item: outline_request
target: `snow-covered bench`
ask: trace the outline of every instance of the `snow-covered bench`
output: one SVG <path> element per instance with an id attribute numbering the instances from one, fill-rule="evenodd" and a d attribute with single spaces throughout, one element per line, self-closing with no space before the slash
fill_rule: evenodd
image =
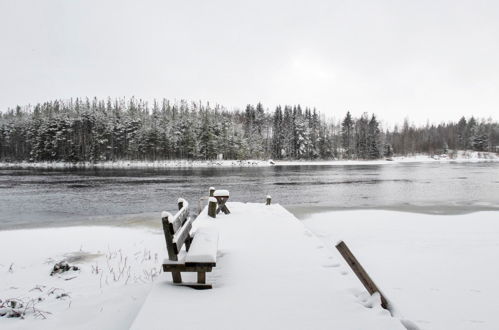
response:
<path id="1" fill-rule="evenodd" d="M 199 227 L 192 236 L 191 233 L 193 219 L 187 216 L 188 203 L 183 199 L 179 199 L 178 203 L 179 207 L 179 211 L 173 216 L 167 212 L 162 212 L 162 221 L 168 254 L 168 259 L 163 262 L 163 271 L 172 273 L 173 283 L 183 285 L 198 289 L 211 289 L 212 285 L 206 283 L 206 272 L 211 272 L 212 268 L 216 266 L 216 262 L 218 245 L 218 232 L 215 228 L 207 227 Z M 181 272 L 197 272 L 197 283 L 189 282 L 182 282 Z M 185 251 L 181 248 L 185 244 Z"/>

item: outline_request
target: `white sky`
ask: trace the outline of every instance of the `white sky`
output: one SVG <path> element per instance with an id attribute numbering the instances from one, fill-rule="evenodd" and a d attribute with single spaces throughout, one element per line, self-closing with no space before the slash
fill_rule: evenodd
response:
<path id="1" fill-rule="evenodd" d="M 201 100 L 238 108 L 260 101 L 272 109 L 276 104 L 298 104 L 316 107 L 328 116 L 342 117 L 348 109 L 356 116 L 365 111 L 375 113 L 388 123 L 401 122 L 406 116 L 416 123 L 437 122 L 471 115 L 498 118 L 499 108 L 499 1 L 424 0 L 402 1 L 327 1 L 248 1 L 244 3 L 233 0 L 120 1 L 84 0 L 47 1 L 0 0 L 0 110 L 22 104 L 81 96 L 159 98 Z"/>

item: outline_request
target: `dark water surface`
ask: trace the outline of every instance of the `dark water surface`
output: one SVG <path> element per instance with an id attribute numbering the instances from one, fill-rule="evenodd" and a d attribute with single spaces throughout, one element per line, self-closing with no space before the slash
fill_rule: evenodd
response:
<path id="1" fill-rule="evenodd" d="M 299 216 L 307 213 L 335 209 L 377 208 L 436 213 L 459 213 L 487 209 L 499 209 L 499 163 L 421 163 L 378 165 L 316 166 L 286 166 L 243 168 L 141 169 L 63 169 L 0 169 L 0 229 L 98 223 L 122 224 L 156 218 L 161 210 L 175 211 L 177 198 L 181 196 L 189 201 L 194 211 L 198 208 L 198 199 L 205 194 L 210 186 L 231 191 L 230 201 L 264 202 L 266 194 L 270 194 L 275 202 L 283 205 Z"/>

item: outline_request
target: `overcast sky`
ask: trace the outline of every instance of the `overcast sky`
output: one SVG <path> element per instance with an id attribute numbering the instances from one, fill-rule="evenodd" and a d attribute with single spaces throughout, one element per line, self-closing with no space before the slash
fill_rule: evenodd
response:
<path id="1" fill-rule="evenodd" d="M 444 121 L 470 115 L 499 118 L 499 1 L 420 1 L 332 1 L 213 1 L 123 1 L 82 0 L 50 1 L 0 0 L 0 109 L 48 100 L 84 96 L 158 98 L 201 100 L 238 108 L 260 101 L 270 108 L 278 104 L 300 104 L 316 108 L 329 116 L 342 117 L 348 109 L 356 116 L 364 112 L 375 112 L 387 123 L 400 122 L 406 117 L 417 123 Z"/>

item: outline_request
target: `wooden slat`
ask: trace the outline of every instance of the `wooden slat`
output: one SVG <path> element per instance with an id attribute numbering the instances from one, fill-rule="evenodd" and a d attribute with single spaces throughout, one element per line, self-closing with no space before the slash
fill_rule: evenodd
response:
<path id="1" fill-rule="evenodd" d="M 173 217 L 173 219 L 169 219 L 169 223 L 168 228 L 171 234 L 174 235 L 185 222 L 187 219 L 187 208 L 183 208 L 177 212 Z"/>
<path id="2" fill-rule="evenodd" d="M 175 235 L 173 238 L 173 249 L 176 254 L 178 254 L 186 240 L 190 239 L 190 231 L 192 228 L 192 219 L 188 219 L 182 227 Z"/>
<path id="3" fill-rule="evenodd" d="M 388 309 L 388 303 L 382 293 L 361 265 L 345 243 L 341 241 L 335 246 L 346 261 L 362 283 L 366 289 L 371 295 L 377 292 L 380 294 L 381 300 L 381 305 L 384 309 Z"/>
<path id="4" fill-rule="evenodd" d="M 184 264 L 188 267 L 215 267 L 216 265 L 216 263 L 205 262 L 203 263 L 196 262 L 192 262 L 190 263 L 186 263 Z"/>
<path id="5" fill-rule="evenodd" d="M 164 273 L 165 272 L 176 272 L 174 271 L 183 272 L 201 272 L 199 271 L 207 272 L 211 272 L 212 270 L 212 266 L 210 265 L 203 265 L 189 266 L 182 264 L 164 264 L 162 265 Z"/>
<path id="6" fill-rule="evenodd" d="M 229 197 L 227 196 L 219 196 L 221 197 L 216 197 L 219 205 L 216 211 L 216 215 L 217 214 L 221 211 L 225 213 L 226 214 L 230 214 L 230 212 L 226 205 L 225 204 L 227 201 Z"/>
<path id="7" fill-rule="evenodd" d="M 162 222 L 166 245 L 169 260 L 174 261 L 178 261 L 177 253 L 174 251 L 173 236 L 169 229 L 169 221 L 167 217 L 163 218 L 162 217 Z"/>

